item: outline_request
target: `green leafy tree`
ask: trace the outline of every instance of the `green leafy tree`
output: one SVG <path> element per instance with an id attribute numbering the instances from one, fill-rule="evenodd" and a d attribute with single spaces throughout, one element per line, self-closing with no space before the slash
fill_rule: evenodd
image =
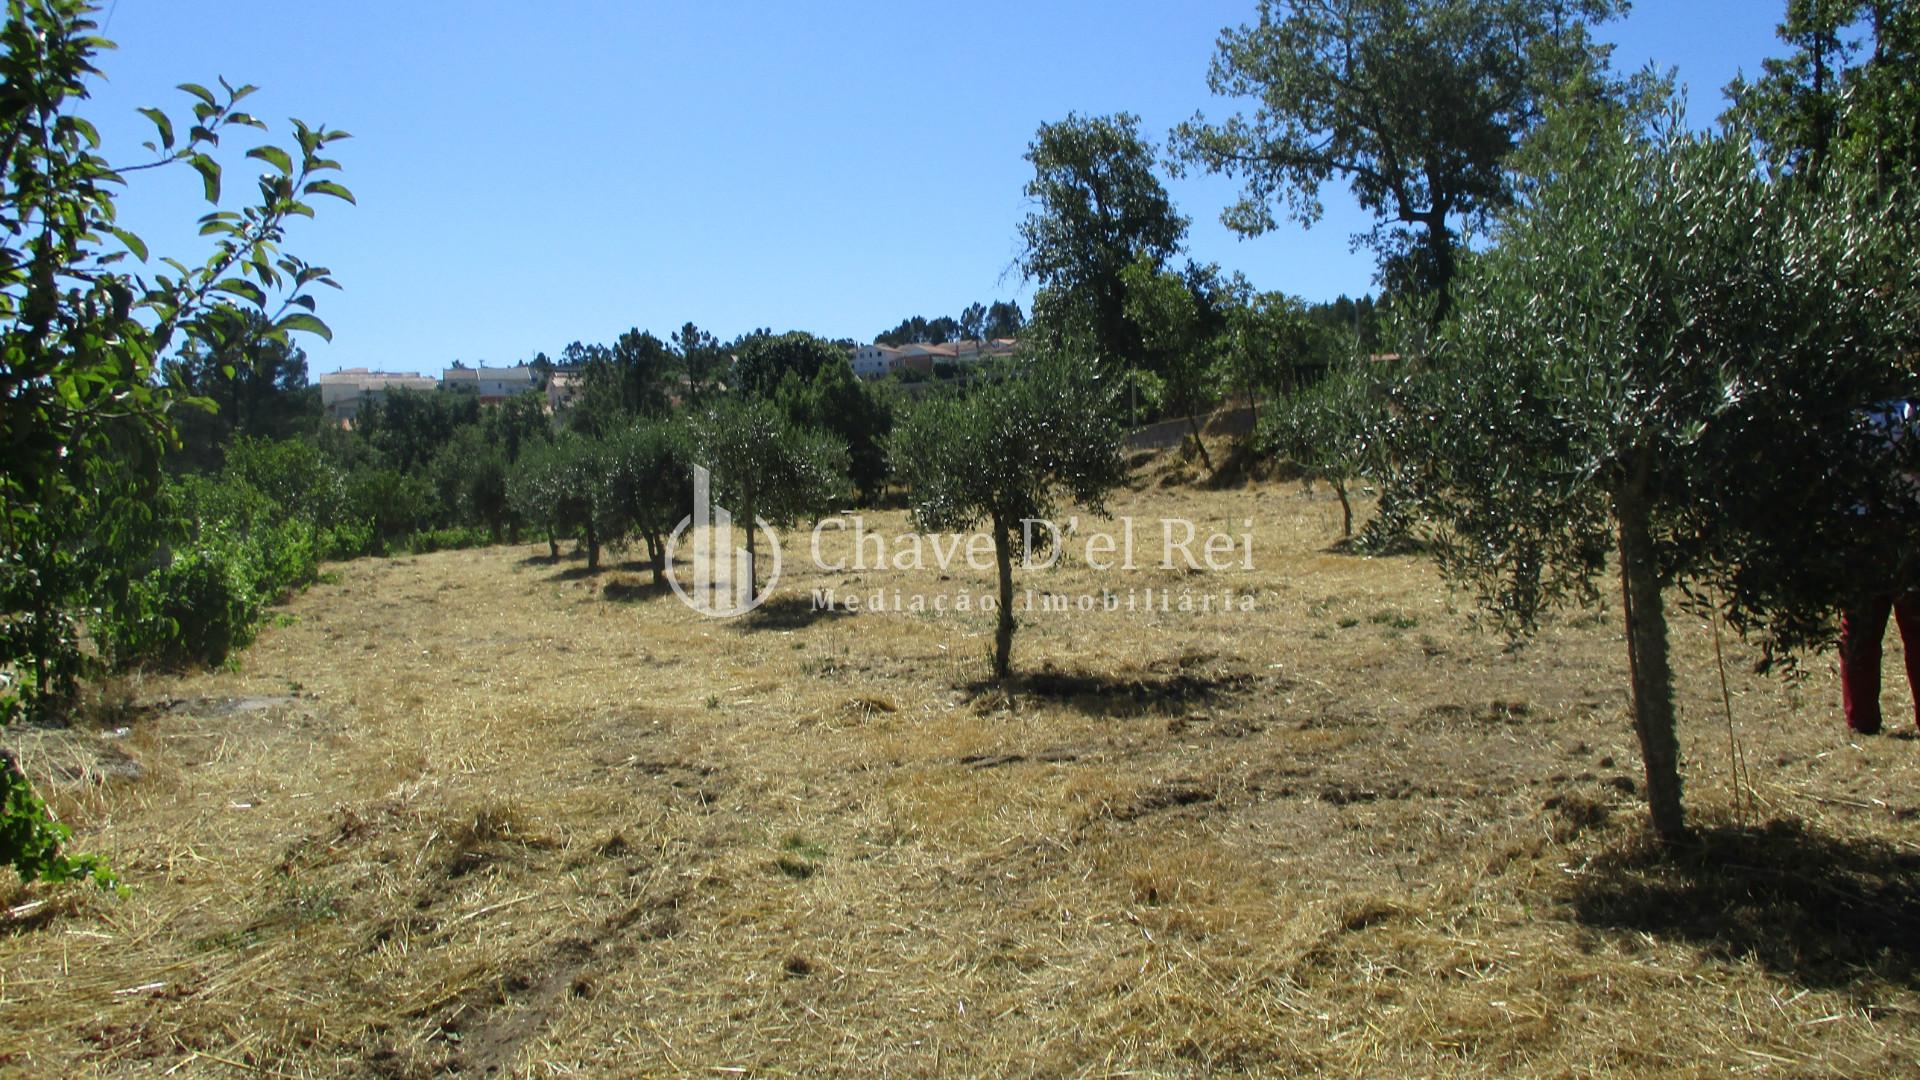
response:
<path id="1" fill-rule="evenodd" d="M 623 410 L 631 416 L 650 416 L 663 414 L 667 410 L 669 390 L 676 362 L 668 345 L 652 334 L 634 328 L 621 335 L 609 349 L 609 357 L 618 375 Z"/>
<path id="2" fill-rule="evenodd" d="M 875 336 L 875 342 L 882 345 L 897 347 L 908 344 L 943 344 L 960 334 L 960 323 L 948 317 L 939 317 L 930 320 L 923 316 L 916 315 L 904 319 L 894 328 Z"/>
<path id="3" fill-rule="evenodd" d="M 174 457 L 181 466 L 202 469 L 218 468 L 226 445 L 240 435 L 277 440 L 309 433 L 317 428 L 321 405 L 316 390 L 308 385 L 307 355 L 289 340 L 271 337 L 263 314 L 227 307 L 228 319 L 208 320 L 205 338 L 184 342 L 178 355 L 163 365 L 166 383 L 183 400 L 174 415 L 180 446 Z"/>
<path id="4" fill-rule="evenodd" d="M 1026 324 L 1026 315 L 1017 301 L 996 301 L 989 306 L 983 333 L 988 340 L 1012 338 L 1016 337 Z"/>
<path id="5" fill-rule="evenodd" d="M 960 394 L 927 398 L 902 419 L 892 439 L 894 461 L 910 490 L 915 522 L 925 531 L 968 531 L 985 524 L 995 548 L 999 600 L 992 669 L 996 679 L 1009 676 L 1014 631 L 1012 566 L 1017 553 L 1025 560 L 1051 539 L 1049 529 L 1023 527 L 1025 522 L 1050 519 L 1063 500 L 1102 513 L 1106 494 L 1124 480 L 1116 381 L 1085 357 L 1037 355 L 1024 366 L 991 376 Z"/>
<path id="6" fill-rule="evenodd" d="M 244 153 L 264 166 L 246 206 L 223 210 L 219 140 L 265 126 L 238 106 L 253 87 L 183 85 L 193 118 L 183 125 L 162 109 L 141 110 L 156 130 L 147 162 L 117 167 L 102 156 L 98 131 L 81 113 L 102 41 L 83 0 L 9 0 L 0 34 L 0 211 L 0 445 L 7 447 L 0 488 L 0 659 L 17 677 L 0 695 L 0 721 L 56 704 L 85 667 L 74 613 L 97 602 L 104 577 L 126 579 L 126 566 L 151 552 L 155 532 L 147 507 L 158 484 L 158 459 L 175 436 L 168 412 L 175 396 L 155 378 L 158 359 L 186 342 L 215 343 L 234 307 L 264 316 L 262 336 L 283 339 L 293 331 L 328 332 L 312 312 L 311 285 L 332 283 L 325 269 L 308 265 L 283 249 L 288 218 L 313 215 L 308 200 L 321 194 L 351 200 L 348 190 L 324 175 L 338 166 L 324 154 L 344 134 L 293 122 L 293 149 L 262 142 Z M 201 222 L 211 250 L 195 265 L 164 259 L 165 272 L 129 272 L 123 259 L 147 260 L 147 245 L 117 223 L 114 194 L 137 170 L 171 166 L 195 170 L 214 209 Z M 96 863 L 59 854 L 63 836 L 9 774 L 6 809 L 0 812 L 0 856 L 25 878 L 74 876 L 100 869 Z"/>
<path id="7" fill-rule="evenodd" d="M 1357 301 L 1342 294 L 1333 301 L 1313 304 L 1306 307 L 1306 314 L 1314 326 L 1321 331 L 1323 343 L 1345 342 L 1347 346 L 1329 345 L 1336 350 L 1334 357 L 1355 353 L 1364 355 L 1376 352 L 1379 346 L 1381 313 L 1372 296 L 1363 296 Z"/>
<path id="8" fill-rule="evenodd" d="M 1920 5 L 1911 0 L 1867 0 L 1865 11 L 1870 43 L 1865 61 L 1849 74 L 1845 122 L 1840 134 L 1841 155 L 1858 168 L 1870 170 L 1884 190 L 1906 189 L 1909 198 L 1914 178 L 1920 174 Z"/>
<path id="9" fill-rule="evenodd" d="M 751 395 L 768 396 L 775 392 L 790 371 L 802 382 L 811 382 L 822 368 L 846 360 L 845 350 L 829 341 L 800 330 L 776 336 L 767 335 L 750 339 L 736 353 L 735 377 L 741 390 Z"/>
<path id="10" fill-rule="evenodd" d="M 1920 6 L 1909 0 L 1788 0 L 1777 36 L 1793 50 L 1787 56 L 1764 60 L 1760 77 L 1751 82 L 1738 78 L 1726 91 L 1733 103 L 1728 115 L 1755 132 L 1772 165 L 1815 184 L 1821 182 L 1835 157 L 1874 174 L 1884 187 L 1908 187 L 1920 160 L 1920 43 Z"/>
<path id="11" fill-rule="evenodd" d="M 727 355 L 711 333 L 701 330 L 691 322 L 687 322 L 673 336 L 672 351 L 677 364 L 686 402 L 695 406 L 702 401 L 719 380 L 727 362 Z"/>
<path id="12" fill-rule="evenodd" d="M 790 375 L 777 396 L 782 408 L 797 426 L 828 432 L 847 446 L 849 479 L 868 503 L 878 497 L 890 473 L 885 444 L 894 422 L 893 404 L 880 384 L 862 380 L 853 374 L 850 363 L 844 354 L 821 366 L 811 383 L 801 384 L 797 378 Z"/>
<path id="13" fill-rule="evenodd" d="M 1381 461 L 1390 427 L 1386 380 L 1377 377 L 1364 362 L 1352 361 L 1335 366 L 1323 378 L 1296 389 L 1277 401 L 1257 427 L 1257 441 L 1264 451 L 1286 458 L 1300 467 L 1308 480 L 1326 483 L 1334 492 L 1342 509 L 1342 539 L 1353 537 L 1352 485 Z"/>
<path id="14" fill-rule="evenodd" d="M 440 503 L 435 525 L 442 527 L 474 523 L 485 527 L 495 543 L 502 539 L 513 512 L 507 492 L 511 463 L 506 448 L 493 440 L 484 422 L 460 427 L 439 451 L 427 471 Z"/>
<path id="15" fill-rule="evenodd" d="M 796 425 L 775 402 L 763 398 L 723 400 L 693 420 L 694 461 L 710 471 L 714 498 L 729 507 L 746 532 L 749 573 L 757 589 L 758 569 L 755 518 L 764 520 L 773 528 L 786 529 L 828 510 L 847 490 L 848 453 L 844 444 L 830 434 Z"/>
<path id="16" fill-rule="evenodd" d="M 476 454 L 465 471 L 464 482 L 459 492 L 460 504 L 466 520 L 479 522 L 484 525 L 495 544 L 502 540 L 513 512 L 508 493 L 510 462 L 497 447 L 490 447 Z"/>
<path id="17" fill-rule="evenodd" d="M 1179 252 L 1188 223 L 1175 209 L 1154 168 L 1155 147 L 1138 133 L 1138 117 L 1123 113 L 1108 117 L 1069 116 L 1063 121 L 1041 125 L 1025 156 L 1035 172 L 1023 191 L 1036 207 L 1020 224 L 1022 273 L 1040 285 L 1044 296 L 1035 299 L 1036 310 L 1044 310 L 1057 335 L 1082 337 L 1107 359 L 1129 368 L 1140 366 L 1144 350 L 1140 330 L 1127 315 L 1125 269 L 1140 259 L 1156 274 Z"/>
<path id="18" fill-rule="evenodd" d="M 625 405 L 626 389 L 608 348 L 600 344 L 589 345 L 573 342 L 562 351 L 563 365 L 579 380 L 577 396 L 565 419 L 566 428 L 587 438 L 596 438 L 624 426 L 631 416 Z"/>
<path id="19" fill-rule="evenodd" d="M 1845 31 L 1859 18 L 1864 0 L 1787 0 L 1785 19 L 1778 27 L 1778 37 L 1795 49 L 1789 57 L 1765 59 L 1761 78 L 1752 85 L 1739 78 L 1727 89 L 1735 110 L 1777 154 L 1777 163 L 1795 172 L 1815 177 L 1822 173 L 1836 136 L 1841 117 L 1844 73 L 1854 48 Z"/>
<path id="20" fill-rule="evenodd" d="M 1217 374 L 1224 392 L 1239 395 L 1253 411 L 1257 429 L 1260 396 L 1271 391 L 1291 392 L 1326 374 L 1334 364 L 1357 355 L 1359 346 L 1347 324 L 1336 321 L 1330 330 L 1299 299 L 1275 292 L 1255 292 L 1241 279 L 1231 287 L 1234 298 L 1226 313 L 1226 328 L 1219 351 Z"/>
<path id="21" fill-rule="evenodd" d="M 602 539 L 601 526 L 603 519 L 596 508 L 606 472 L 605 449 L 601 442 L 568 432 L 548 444 L 538 445 L 523 453 L 507 483 L 507 495 L 512 509 L 541 529 L 549 544 L 550 558 L 559 559 L 558 540 L 565 535 L 578 537 L 587 554 L 589 570 L 598 570 Z"/>
<path id="22" fill-rule="evenodd" d="M 345 476 L 316 447 L 304 441 L 291 439 L 275 440 L 241 435 L 228 447 L 223 474 L 261 493 L 285 514 L 301 516 L 323 527 L 336 525 L 346 517 Z"/>
<path id="23" fill-rule="evenodd" d="M 605 443 L 600 439 L 574 438 L 557 441 L 551 449 L 554 459 L 549 475 L 553 485 L 553 518 L 558 528 L 572 531 L 586 550 L 588 571 L 598 571 L 604 541 L 600 529 L 603 518 L 598 503 L 607 471 Z"/>
<path id="24" fill-rule="evenodd" d="M 368 553 L 383 554 L 419 531 L 431 528 L 439 516 L 440 500 L 425 471 L 405 472 L 374 462 L 367 462 L 347 473 L 345 482 L 348 514 L 352 520 L 364 522 L 370 531 L 367 544 Z"/>
<path id="25" fill-rule="evenodd" d="M 910 343 L 929 343 L 926 328 L 927 321 L 924 316 L 912 316 L 904 319 L 892 329 L 876 334 L 874 338 L 875 343 L 883 346 L 896 347 Z"/>
<path id="26" fill-rule="evenodd" d="M 977 301 L 968 305 L 957 320 L 962 337 L 968 340 L 978 341 L 984 339 L 988 315 L 986 307 Z"/>
<path id="27" fill-rule="evenodd" d="M 1209 472 L 1214 467 L 1201 435 L 1198 415 L 1211 407 L 1216 357 L 1226 322 L 1216 268 L 1189 265 L 1186 274 L 1157 270 L 1144 255 L 1122 270 L 1125 315 L 1140 334 L 1140 366 L 1159 378 L 1159 399 L 1175 416 L 1186 415 L 1193 442 Z"/>
<path id="28" fill-rule="evenodd" d="M 1173 152 L 1187 163 L 1243 181 L 1242 198 L 1222 215 L 1228 227 L 1251 237 L 1277 228 L 1276 203 L 1305 226 L 1319 220 L 1323 185 L 1344 180 L 1361 206 L 1381 222 L 1368 239 L 1380 254 L 1388 284 L 1436 297 L 1434 325 L 1445 316 L 1461 231 L 1509 202 L 1511 191 L 1504 161 L 1539 118 L 1544 98 L 1604 67 L 1605 50 L 1591 41 L 1586 28 L 1625 9 L 1620 0 L 1262 0 L 1256 22 L 1222 31 L 1207 82 L 1215 95 L 1250 102 L 1250 111 L 1214 125 L 1197 116 L 1174 131 Z"/>
<path id="29" fill-rule="evenodd" d="M 692 478 L 689 433 L 683 424 L 663 419 L 642 419 L 606 438 L 601 459 L 604 468 L 595 502 L 600 531 L 609 543 L 622 547 L 636 537 L 643 543 L 655 584 L 663 581 L 666 540 L 678 522 L 692 510 Z"/>
<path id="30" fill-rule="evenodd" d="M 1655 833 L 1669 841 L 1684 832 L 1663 591 L 1675 584 L 1789 650 L 1816 640 L 1847 585 L 1856 506 L 1896 504 L 1913 515 L 1913 494 L 1899 492 L 1897 474 L 1852 436 L 1854 409 L 1904 391 L 1920 336 L 1920 312 L 1908 283 L 1920 269 L 1913 215 L 1890 214 L 1864 183 L 1831 184 L 1828 193 L 1767 181 L 1744 136 L 1688 136 L 1676 115 L 1645 138 L 1571 130 L 1554 138 L 1568 166 L 1502 223 L 1497 248 L 1475 260 L 1423 391 L 1405 395 L 1404 454 L 1442 566 L 1478 587 L 1482 605 L 1516 633 L 1532 628 L 1541 611 L 1561 602 L 1597 602 L 1610 551 L 1618 554 L 1633 705 Z"/>
<path id="31" fill-rule="evenodd" d="M 502 450 L 509 465 L 516 462 L 525 448 L 552 441 L 552 423 L 547 413 L 547 403 L 540 394 L 518 394 L 481 413 L 481 423 L 488 443 Z"/>
<path id="32" fill-rule="evenodd" d="M 460 429 L 479 423 L 482 408 L 474 395 L 394 388 L 386 391 L 382 398 L 363 407 L 356 418 L 356 429 L 367 444 L 379 453 L 386 464 L 404 473 L 423 472 Z"/>
<path id="33" fill-rule="evenodd" d="M 507 480 L 507 494 L 510 507 L 517 518 L 533 526 L 548 543 L 550 560 L 557 561 L 560 556 L 558 544 L 559 535 L 555 502 L 553 495 L 555 461 L 550 444 L 536 447 L 529 447 L 515 464 Z M 575 436 L 565 435 L 562 440 Z"/>

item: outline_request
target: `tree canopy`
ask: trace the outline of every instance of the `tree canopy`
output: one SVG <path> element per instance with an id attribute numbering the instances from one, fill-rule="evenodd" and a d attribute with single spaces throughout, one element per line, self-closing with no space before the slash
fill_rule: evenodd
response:
<path id="1" fill-rule="evenodd" d="M 878 384 L 858 379 L 844 354 L 821 365 L 811 382 L 802 382 L 796 374 L 788 374 L 776 396 L 789 419 L 798 426 L 827 433 L 844 443 L 848 452 L 848 477 L 863 499 L 871 502 L 878 496 L 890 473 L 885 444 L 894 422 L 893 403 L 889 394 Z"/>
<path id="2" fill-rule="evenodd" d="M 1045 290 L 1045 306 L 1056 326 L 1069 323 L 1081 328 L 1103 357 L 1130 366 L 1138 365 L 1142 349 L 1139 332 L 1127 317 L 1124 270 L 1142 258 L 1153 273 L 1165 268 L 1179 251 L 1189 222 L 1177 213 L 1154 168 L 1154 146 L 1140 135 L 1138 117 L 1124 113 L 1106 117 L 1069 116 L 1061 121 L 1041 125 L 1025 156 L 1035 172 L 1023 191 L 1035 206 L 1019 226 L 1023 248 L 1019 264 L 1024 274 Z"/>
<path id="3" fill-rule="evenodd" d="M 162 356 L 191 342 L 199 352 L 225 353 L 244 339 L 286 341 L 292 332 L 330 333 L 315 315 L 311 286 L 333 284 L 326 269 L 309 265 L 284 249 L 289 218 L 313 215 L 315 197 L 352 198 L 329 174 L 340 166 L 326 155 L 346 133 L 291 122 L 292 149 L 262 141 L 243 152 L 258 173 L 243 203 L 223 202 L 222 138 L 229 149 L 266 124 L 240 108 L 254 86 L 183 84 L 191 120 L 156 108 L 140 110 L 155 130 L 147 161 L 117 166 L 102 156 L 100 134 L 82 113 L 101 40 L 83 0 L 10 0 L 0 41 L 0 263 L 0 444 L 6 448 L 0 493 L 0 664 L 15 675 L 0 692 L 0 722 L 56 705 L 88 664 L 75 613 L 133 596 L 132 569 L 150 558 L 157 540 L 150 510 L 161 454 L 177 438 L 170 412 L 180 394 L 154 377 Z M 161 260 L 164 270 L 131 270 L 125 260 L 148 261 L 145 241 L 117 224 L 116 197 L 137 170 L 168 167 L 197 172 L 211 210 L 200 222 L 208 250 L 192 261 Z M 0 855 L 26 878 L 73 876 L 96 867 L 59 854 L 60 833 L 7 762 L 0 769 L 6 790 L 0 813 Z"/>
<path id="4" fill-rule="evenodd" d="M 959 394 L 927 398 L 901 421 L 892 437 L 893 457 L 910 488 L 915 521 L 925 531 L 964 531 L 986 524 L 995 546 L 999 593 L 998 618 L 992 663 L 996 678 L 1008 676 L 1015 621 L 1012 611 L 1012 561 L 1017 547 L 1048 542 L 1048 529 L 1023 529 L 1022 522 L 1048 518 L 1063 500 L 1102 512 L 1106 494 L 1125 478 L 1115 380 L 1087 358 L 1061 355 L 1037 355 L 1017 369 L 1000 373 Z"/>
<path id="5" fill-rule="evenodd" d="M 1852 589 L 1892 585 L 1859 580 L 1859 506 L 1891 507 L 1890 520 L 1914 521 L 1914 492 L 1854 432 L 1858 408 L 1911 391 L 1911 359 L 1920 349 L 1920 307 L 1907 283 L 1920 271 L 1920 240 L 1911 211 L 1890 210 L 1862 177 L 1822 192 L 1767 180 L 1742 133 L 1690 136 L 1676 114 L 1650 134 L 1572 130 L 1554 135 L 1560 151 L 1578 158 L 1500 224 L 1498 245 L 1475 261 L 1425 381 L 1403 396 L 1402 446 L 1443 567 L 1478 586 L 1483 607 L 1517 633 L 1557 602 L 1598 602 L 1597 580 L 1618 552 L 1634 707 L 1655 831 L 1671 840 L 1683 830 L 1663 590 L 1674 584 L 1785 650 L 1830 641 L 1832 606 Z"/>
<path id="6" fill-rule="evenodd" d="M 207 469 L 219 467 L 221 448 L 237 437 L 288 438 L 310 429 L 321 414 L 318 392 L 308 384 L 307 354 L 289 339 L 272 337 L 261 313 L 230 309 L 233 317 L 209 322 L 205 336 L 184 342 L 177 355 L 163 362 L 164 379 L 172 392 L 184 400 L 173 415 L 180 445 L 174 457 L 174 466 Z"/>
<path id="7" fill-rule="evenodd" d="M 1625 8 L 1618 0 L 1261 0 L 1256 22 L 1222 31 L 1207 81 L 1214 95 L 1249 103 L 1249 111 L 1215 124 L 1198 115 L 1177 128 L 1171 141 L 1178 160 L 1243 181 L 1242 197 L 1222 215 L 1227 226 L 1252 237 L 1277 228 L 1276 205 L 1307 226 L 1322 213 L 1321 190 L 1331 180 L 1345 181 L 1359 204 L 1381 222 L 1367 239 L 1379 254 L 1388 287 L 1436 295 L 1443 315 L 1461 231 L 1510 201 L 1505 159 L 1540 117 L 1544 98 L 1604 64 L 1605 50 L 1587 37 L 1587 27 Z"/>
<path id="8" fill-rule="evenodd" d="M 825 511 L 846 492 L 848 457 L 846 445 L 829 434 L 796 425 L 771 399 L 724 399 L 693 420 L 693 462 L 710 470 L 714 498 L 725 503 L 746 532 L 750 575 L 759 580 L 756 518 L 763 519 L 773 528 L 789 528 L 808 517 Z"/>
<path id="9" fill-rule="evenodd" d="M 743 343 L 736 353 L 735 379 L 742 392 L 758 396 L 770 395 L 777 390 L 785 376 L 790 372 L 804 382 L 811 382 L 824 366 L 846 361 L 845 350 L 829 341 L 800 330 L 784 334 L 756 336 Z"/>
<path id="10" fill-rule="evenodd" d="M 1843 163 L 1872 172 L 1883 186 L 1908 186 L 1920 160 L 1920 40 L 1920 6 L 1909 0 L 1789 0 L 1777 34 L 1793 50 L 1786 56 L 1764 60 L 1760 77 L 1750 82 L 1740 78 L 1726 89 L 1733 104 L 1728 117 L 1754 131 L 1775 167 L 1817 182 L 1837 156 Z"/>
<path id="11" fill-rule="evenodd" d="M 663 580 L 666 539 L 680 519 L 692 510 L 692 493 L 689 434 L 685 426 L 672 420 L 642 419 L 606 437 L 599 459 L 602 468 L 595 500 L 599 534 L 610 544 L 623 547 L 637 537 L 644 546 L 648 564 L 656 584 Z"/>

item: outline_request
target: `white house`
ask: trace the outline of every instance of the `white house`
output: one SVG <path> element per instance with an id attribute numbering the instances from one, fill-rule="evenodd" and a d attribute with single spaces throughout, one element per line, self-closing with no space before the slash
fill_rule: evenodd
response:
<path id="1" fill-rule="evenodd" d="M 869 344 L 855 347 L 851 355 L 852 370 L 856 376 L 865 379 L 879 379 L 888 374 L 893 368 L 896 360 L 901 354 L 901 350 L 878 344 Z"/>
<path id="2" fill-rule="evenodd" d="M 894 372 L 908 370 L 931 376 L 939 365 L 964 366 L 1013 355 L 1017 345 L 1015 339 L 1002 338 L 989 341 L 961 340 L 938 344 L 910 343 L 895 347 L 874 344 L 855 347 L 850 354 L 854 374 L 865 379 L 878 379 Z"/>
<path id="3" fill-rule="evenodd" d="M 559 414 L 571 409 L 581 389 L 581 375 L 577 370 L 555 370 L 549 376 L 546 391 L 549 412 Z"/>
<path id="4" fill-rule="evenodd" d="M 429 393 L 439 387 L 438 379 L 413 373 L 400 373 L 371 371 L 365 368 L 351 368 L 321 375 L 319 381 L 323 412 L 328 423 L 349 427 L 360 409 L 367 403 L 383 400 L 389 390 L 399 388 Z"/>
<path id="5" fill-rule="evenodd" d="M 482 404 L 496 404 L 516 395 L 533 392 L 538 389 L 534 369 L 524 366 L 499 368 L 482 366 L 475 368 L 458 367 L 445 369 L 442 387 L 451 391 L 477 393 Z"/>
<path id="6" fill-rule="evenodd" d="M 969 340 L 958 343 L 955 359 L 960 364 L 974 364 L 989 360 L 1012 356 L 1017 349 L 1017 340 L 1010 338 L 1000 338 L 987 341 L 977 341 Z"/>

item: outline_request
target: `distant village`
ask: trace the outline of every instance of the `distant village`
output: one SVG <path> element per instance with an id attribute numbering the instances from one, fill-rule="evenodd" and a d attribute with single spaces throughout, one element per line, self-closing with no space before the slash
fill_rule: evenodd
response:
<path id="1" fill-rule="evenodd" d="M 457 363 L 437 377 L 410 372 L 388 372 L 353 367 L 321 375 L 318 380 L 325 420 L 336 426 L 351 426 L 361 408 L 384 399 L 394 389 L 422 392 L 441 391 L 476 395 L 482 405 L 495 404 L 523 394 L 545 393 L 548 411 L 558 415 L 570 409 L 580 388 L 582 369 L 565 366 L 542 367 L 524 363 L 509 367 L 467 366 Z M 985 361 L 1011 356 L 1017 346 L 1014 338 L 997 338 L 989 340 L 961 340 L 937 344 L 909 343 L 896 346 L 873 344 L 848 346 L 848 358 L 855 376 L 870 381 L 896 376 L 909 381 L 923 381 L 957 373 Z"/>

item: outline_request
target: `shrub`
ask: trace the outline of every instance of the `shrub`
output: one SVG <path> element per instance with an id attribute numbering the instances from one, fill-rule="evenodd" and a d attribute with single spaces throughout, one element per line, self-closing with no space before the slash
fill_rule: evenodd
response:
<path id="1" fill-rule="evenodd" d="M 275 517 L 299 516 L 324 526 L 340 520 L 348 514 L 345 474 L 330 464 L 315 446 L 294 439 L 275 441 L 240 437 L 227 448 L 223 480 L 246 484 L 271 502 Z"/>
<path id="2" fill-rule="evenodd" d="M 197 663 L 218 664 L 234 649 L 248 642 L 264 607 L 315 581 L 326 537 L 310 520 L 295 516 L 247 482 L 225 474 L 220 478 L 188 477 L 167 487 L 161 500 L 161 515 L 174 544 L 159 551 L 153 568 L 133 578 L 108 601 L 95 629 L 103 650 L 117 667 L 151 666 L 175 669 Z"/>
<path id="3" fill-rule="evenodd" d="M 348 559 L 380 554 L 380 548 L 373 523 L 366 520 L 357 519 L 340 522 L 319 531 L 316 540 L 316 555 L 323 560 Z"/>
<path id="4" fill-rule="evenodd" d="M 318 575 L 319 537 L 314 525 L 306 521 L 292 520 L 277 525 L 254 529 L 248 533 L 244 542 L 244 570 L 257 597 L 264 603 L 277 603 L 313 582 Z"/>
<path id="5" fill-rule="evenodd" d="M 430 483 L 421 477 L 406 475 L 389 468 L 362 468 L 354 471 L 347 479 L 347 519 L 368 522 L 372 527 L 375 553 L 381 552 L 430 524 L 436 497 Z"/>
<path id="6" fill-rule="evenodd" d="M 424 530 L 414 533 L 408 540 L 408 548 L 414 554 L 423 554 L 443 550 L 458 550 L 486 546 L 493 542 L 493 536 L 487 528 L 475 526 L 456 526 L 447 528 Z"/>
<path id="7" fill-rule="evenodd" d="M 174 551 L 164 566 L 132 583 L 125 602 L 111 611 L 104 621 L 103 644 L 117 665 L 178 668 L 197 663 L 221 664 L 233 649 L 249 642 L 261 608 L 244 550 L 229 538 L 218 536 Z"/>

